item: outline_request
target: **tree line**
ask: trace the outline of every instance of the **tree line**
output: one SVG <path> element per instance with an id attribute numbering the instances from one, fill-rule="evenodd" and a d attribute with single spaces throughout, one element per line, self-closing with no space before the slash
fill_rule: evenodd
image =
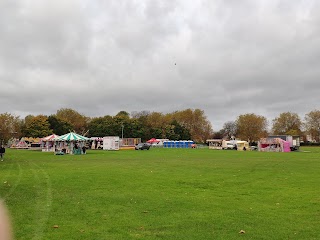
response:
<path id="1" fill-rule="evenodd" d="M 303 120 L 302 120 L 297 113 L 287 112 L 280 113 L 278 117 L 274 118 L 271 123 L 271 129 L 272 130 L 268 131 L 269 124 L 267 119 L 263 116 L 257 115 L 252 113 L 248 114 L 243 114 L 237 117 L 236 121 L 229 121 L 224 124 L 222 129 L 214 134 L 214 138 L 221 138 L 225 137 L 229 138 L 232 136 L 236 136 L 241 139 L 246 140 L 250 142 L 256 142 L 261 138 L 266 137 L 271 134 L 274 135 L 296 135 L 301 136 L 303 140 L 307 140 L 306 138 L 307 134 L 312 140 L 319 142 L 320 130 L 320 110 L 313 110 L 306 114 Z"/>
<path id="2" fill-rule="evenodd" d="M 6 142 L 13 137 L 19 138 L 23 136 L 28 137 L 44 137 L 53 133 L 60 135 L 73 131 L 89 137 L 120 136 L 126 138 L 140 138 L 145 141 L 153 137 L 174 140 L 186 140 L 191 139 L 197 142 L 205 143 L 206 139 L 215 138 L 228 138 L 235 136 L 240 139 L 254 142 L 270 134 L 279 135 L 308 135 L 313 139 L 319 142 L 320 128 L 320 110 L 314 110 L 306 114 L 302 121 L 297 113 L 288 112 L 284 112 L 272 120 L 271 131 L 268 129 L 269 123 L 266 117 L 250 113 L 240 115 L 234 120 L 228 121 L 224 124 L 222 129 L 214 132 L 211 124 L 208 120 L 203 110 L 197 109 L 186 109 L 165 114 L 158 112 L 153 112 L 145 111 L 129 113 L 125 111 L 120 111 L 114 116 L 108 115 L 100 117 L 89 117 L 82 114 L 73 109 L 67 108 L 61 108 L 54 114 L 48 116 L 44 115 L 29 115 L 22 119 L 18 116 L 7 113 L 0 114 L 0 139 Z"/>
<path id="3" fill-rule="evenodd" d="M 211 123 L 207 119 L 203 110 L 197 109 L 187 109 L 165 114 L 157 112 L 142 111 L 129 113 L 125 111 L 121 111 L 114 116 L 108 115 L 100 117 L 89 117 L 82 114 L 73 109 L 67 108 L 61 108 L 54 114 L 48 116 L 44 115 L 29 115 L 22 119 L 20 117 L 7 113 L 0 114 L 0 139 L 6 142 L 13 137 L 19 138 L 23 136 L 28 137 L 44 137 L 53 133 L 60 135 L 73 131 L 89 137 L 120 136 L 126 138 L 140 138 L 145 141 L 153 137 L 158 138 L 176 140 L 186 140 L 193 139 L 194 141 L 203 142 L 213 134 Z"/>

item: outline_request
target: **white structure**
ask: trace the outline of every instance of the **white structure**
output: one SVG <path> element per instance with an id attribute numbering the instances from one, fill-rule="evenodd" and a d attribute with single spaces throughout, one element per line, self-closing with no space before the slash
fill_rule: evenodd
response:
<path id="1" fill-rule="evenodd" d="M 222 150 L 224 146 L 225 140 L 219 139 L 209 139 L 205 141 L 208 143 L 209 149 L 220 150 Z"/>
<path id="2" fill-rule="evenodd" d="M 120 140 L 119 136 L 106 136 L 108 137 L 103 137 L 103 150 L 119 150 L 119 147 L 120 143 L 119 145 Z"/>

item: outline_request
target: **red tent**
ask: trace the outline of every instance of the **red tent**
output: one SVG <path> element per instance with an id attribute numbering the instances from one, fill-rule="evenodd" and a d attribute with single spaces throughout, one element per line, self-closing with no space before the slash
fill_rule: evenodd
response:
<path id="1" fill-rule="evenodd" d="M 151 139 L 146 142 L 151 144 L 154 143 L 158 143 L 161 141 L 154 138 L 151 138 Z"/>
<path id="2" fill-rule="evenodd" d="M 56 137 L 60 137 L 59 136 L 55 134 L 51 134 L 53 135 L 50 135 L 41 139 L 43 141 L 53 141 L 53 139 L 58 138 Z"/>

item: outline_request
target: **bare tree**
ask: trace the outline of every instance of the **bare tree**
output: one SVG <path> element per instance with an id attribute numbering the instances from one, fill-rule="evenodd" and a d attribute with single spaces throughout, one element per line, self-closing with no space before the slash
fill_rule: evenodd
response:
<path id="1" fill-rule="evenodd" d="M 236 136 L 237 134 L 237 125 L 235 121 L 229 121 L 225 123 L 224 122 L 223 129 L 224 135 L 229 138 L 233 137 L 231 136 Z"/>
<path id="2" fill-rule="evenodd" d="M 318 110 L 313 110 L 305 115 L 305 127 L 306 131 L 309 135 L 318 142 L 320 141 L 320 111 Z"/>

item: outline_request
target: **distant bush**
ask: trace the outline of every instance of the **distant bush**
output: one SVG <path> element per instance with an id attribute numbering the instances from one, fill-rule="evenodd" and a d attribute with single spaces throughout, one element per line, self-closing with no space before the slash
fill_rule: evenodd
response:
<path id="1" fill-rule="evenodd" d="M 301 141 L 300 146 L 320 146 L 320 143 L 318 142 L 302 142 Z"/>

